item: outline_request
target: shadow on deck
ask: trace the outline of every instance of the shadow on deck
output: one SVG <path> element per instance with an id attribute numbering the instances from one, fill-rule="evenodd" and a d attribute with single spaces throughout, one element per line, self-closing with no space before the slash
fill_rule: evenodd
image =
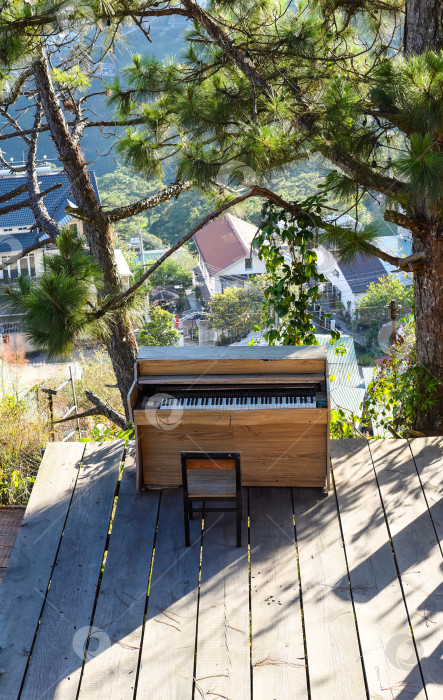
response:
<path id="1" fill-rule="evenodd" d="M 192 547 L 184 547 L 182 489 L 136 492 L 132 447 L 126 453 L 123 442 L 49 444 L 0 591 L 0 696 L 6 700 L 85 699 L 121 700 L 138 698 L 260 700 L 304 698 L 315 700 L 356 700 L 367 698 L 441 698 L 443 694 L 443 588 L 442 584 L 443 486 L 442 438 L 410 440 L 343 440 L 330 443 L 334 488 L 326 497 L 317 489 L 249 488 L 244 490 L 243 547 L 235 547 L 235 517 L 219 513 L 191 522 Z"/>

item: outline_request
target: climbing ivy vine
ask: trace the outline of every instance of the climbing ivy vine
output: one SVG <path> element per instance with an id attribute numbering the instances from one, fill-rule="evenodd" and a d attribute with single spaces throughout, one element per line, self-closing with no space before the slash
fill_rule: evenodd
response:
<path id="1" fill-rule="evenodd" d="M 315 222 L 321 212 L 325 199 L 321 193 L 297 205 L 307 214 L 296 219 L 293 215 L 269 202 L 265 203 L 262 210 L 262 224 L 255 240 L 259 259 L 265 262 L 267 281 L 264 293 L 263 315 L 260 323 L 255 329 L 263 332 L 265 340 L 271 345 L 311 345 L 318 344 L 313 323 L 313 306 L 322 296 L 320 285 L 327 281 L 323 274 L 318 273 L 316 266 L 317 256 L 313 248 L 316 236 Z M 331 342 L 335 343 L 340 337 L 339 332 L 331 329 Z M 327 318 L 331 314 L 323 314 Z"/>

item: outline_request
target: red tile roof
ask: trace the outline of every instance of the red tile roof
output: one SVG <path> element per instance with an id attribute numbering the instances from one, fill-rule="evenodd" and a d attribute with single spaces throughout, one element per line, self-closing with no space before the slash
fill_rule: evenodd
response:
<path id="1" fill-rule="evenodd" d="M 226 214 L 208 224 L 195 234 L 194 239 L 205 264 L 212 275 L 230 266 L 236 262 L 250 255 L 250 246 L 257 231 L 257 227 L 231 214 Z"/>

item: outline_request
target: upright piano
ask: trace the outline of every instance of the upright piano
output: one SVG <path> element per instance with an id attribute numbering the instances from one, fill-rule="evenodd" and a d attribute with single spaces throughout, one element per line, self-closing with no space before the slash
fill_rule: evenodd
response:
<path id="1" fill-rule="evenodd" d="M 226 347 L 209 346 L 205 347 L 141 347 L 135 365 L 135 378 L 128 396 L 129 409 L 135 428 L 137 459 L 137 488 L 181 485 L 180 452 L 185 451 L 241 452 L 242 483 L 247 486 L 284 486 L 329 487 L 329 431 L 330 409 L 328 367 L 326 349 L 320 346 L 230 346 Z"/>

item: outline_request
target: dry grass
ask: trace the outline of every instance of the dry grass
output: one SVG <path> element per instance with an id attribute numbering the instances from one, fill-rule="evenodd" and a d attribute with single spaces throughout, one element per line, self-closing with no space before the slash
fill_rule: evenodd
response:
<path id="1" fill-rule="evenodd" d="M 41 450 L 50 439 L 48 399 L 42 388 L 56 388 L 70 376 L 68 370 L 58 371 L 56 376 L 27 392 L 19 390 L 20 369 L 26 362 L 23 354 L 9 348 L 2 352 L 0 346 L 0 363 L 8 368 L 8 377 L 13 380 L 4 389 L 3 398 L 0 398 L 0 505 L 26 504 L 28 500 L 41 458 Z M 82 356 L 79 361 L 82 371 L 81 379 L 74 381 L 79 413 L 92 407 L 84 395 L 84 389 L 91 390 L 118 410 L 123 411 L 120 394 L 117 388 L 112 365 L 106 352 L 98 351 L 90 351 Z M 80 420 L 82 438 L 87 440 L 112 439 L 118 431 L 115 426 L 100 416 Z M 72 388 L 69 383 L 54 398 L 54 408 L 55 418 L 61 418 L 73 404 Z M 76 427 L 76 421 L 70 421 L 55 427 L 54 440 L 61 440 Z M 78 439 L 77 432 L 68 439 L 73 440 Z"/>

